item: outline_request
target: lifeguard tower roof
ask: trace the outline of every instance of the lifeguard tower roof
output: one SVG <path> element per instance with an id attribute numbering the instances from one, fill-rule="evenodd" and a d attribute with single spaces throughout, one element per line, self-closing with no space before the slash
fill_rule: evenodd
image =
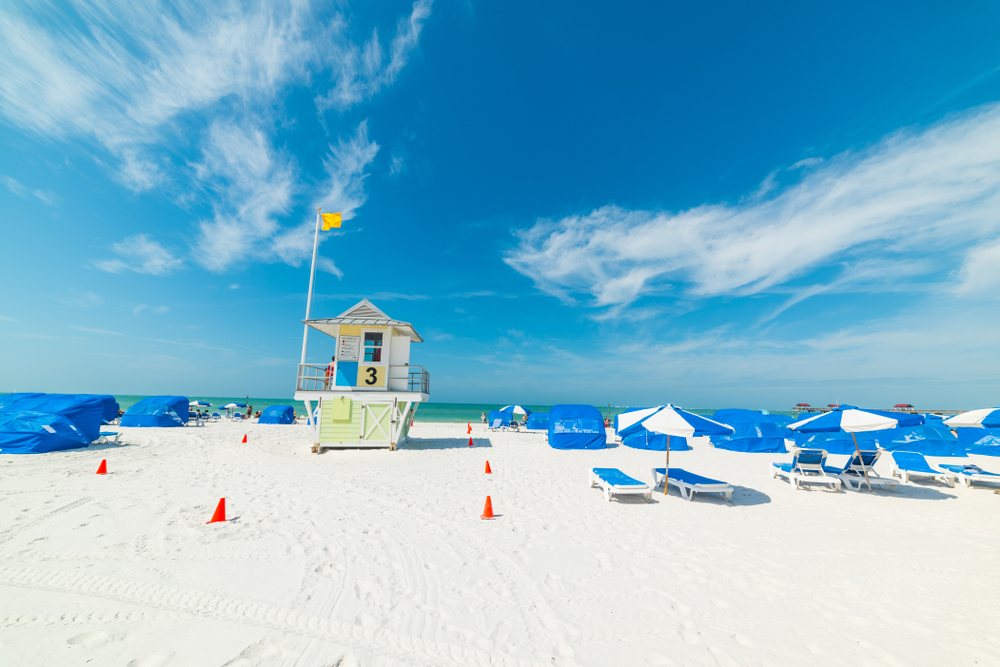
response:
<path id="1" fill-rule="evenodd" d="M 397 330 L 398 334 L 407 336 L 414 342 L 424 342 L 410 323 L 394 320 L 390 318 L 367 299 L 363 300 L 335 318 L 303 320 L 303 322 L 312 328 L 334 337 L 338 336 L 339 325 L 368 326 L 389 326 Z"/>

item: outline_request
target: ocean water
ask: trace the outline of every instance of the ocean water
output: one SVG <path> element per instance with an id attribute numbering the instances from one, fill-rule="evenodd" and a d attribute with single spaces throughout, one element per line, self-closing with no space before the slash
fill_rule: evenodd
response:
<path id="1" fill-rule="evenodd" d="M 415 421 L 438 422 L 469 422 L 478 423 L 482 414 L 505 406 L 496 404 L 477 404 L 428 402 L 420 405 L 417 411 Z M 298 414 L 305 414 L 305 407 L 302 402 L 284 398 L 267 398 L 239 396 L 190 396 L 188 400 L 201 400 L 212 404 L 210 411 L 226 412 L 220 407 L 229 403 L 245 403 L 252 406 L 255 412 L 273 405 L 292 405 Z M 126 410 L 145 396 L 137 395 L 115 395 L 121 409 Z M 596 406 L 602 415 L 610 419 L 630 406 L 605 406 Z M 547 412 L 551 406 L 526 404 L 522 406 L 532 411 Z M 715 412 L 715 408 L 688 410 L 695 413 L 708 416 Z M 770 411 L 774 414 L 792 415 L 791 411 Z"/>

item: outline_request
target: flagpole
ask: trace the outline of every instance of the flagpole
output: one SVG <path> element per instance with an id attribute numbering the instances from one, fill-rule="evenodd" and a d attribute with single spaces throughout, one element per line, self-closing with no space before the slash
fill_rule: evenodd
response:
<path id="1" fill-rule="evenodd" d="M 313 292 L 316 262 L 318 249 L 318 235 L 320 228 L 320 207 L 317 214 L 312 257 L 310 277 L 305 318 L 307 321 L 310 317 L 311 303 Z M 309 326 L 304 323 L 304 330 L 303 343 L 301 357 L 301 364 L 305 364 L 306 360 L 307 342 Z"/>

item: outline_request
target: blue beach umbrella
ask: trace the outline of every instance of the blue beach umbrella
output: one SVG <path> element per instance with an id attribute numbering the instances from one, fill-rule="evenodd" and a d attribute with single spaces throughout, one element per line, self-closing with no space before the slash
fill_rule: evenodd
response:
<path id="1" fill-rule="evenodd" d="M 727 425 L 695 414 L 676 407 L 671 404 L 667 404 L 639 423 L 649 432 L 667 434 L 666 451 L 666 463 L 664 479 L 664 494 L 667 495 L 668 487 L 670 440 L 670 435 L 685 438 L 716 435 L 728 435 L 734 433 L 734 429 Z"/>
<path id="2" fill-rule="evenodd" d="M 1000 408 L 995 408 L 980 409 L 960 414 L 944 420 L 944 424 L 950 427 L 967 427 L 996 428 L 1000 427 Z"/>
<path id="3" fill-rule="evenodd" d="M 829 412 L 814 416 L 788 425 L 787 428 L 802 433 L 829 433 L 844 432 L 851 433 L 857 455 L 860 461 L 860 451 L 854 433 L 892 429 L 902 426 L 920 425 L 924 421 L 920 415 L 869 410 L 864 410 L 848 405 L 841 405 Z M 871 486 L 865 469 L 866 484 L 871 492 Z"/>
<path id="4" fill-rule="evenodd" d="M 513 414 L 530 415 L 531 411 L 519 405 L 508 405 L 498 410 L 501 412 L 510 412 Z"/>

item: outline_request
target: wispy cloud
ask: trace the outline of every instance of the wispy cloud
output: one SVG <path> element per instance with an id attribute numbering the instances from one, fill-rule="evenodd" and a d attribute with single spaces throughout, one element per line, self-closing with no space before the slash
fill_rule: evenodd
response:
<path id="1" fill-rule="evenodd" d="M 207 269 L 220 272 L 247 258 L 298 265 L 311 256 L 315 227 L 315 213 L 294 227 L 282 227 L 277 219 L 289 211 L 296 189 L 295 169 L 289 155 L 273 149 L 262 130 L 229 123 L 216 123 L 211 127 L 203 161 L 195 166 L 200 178 L 220 194 L 214 218 L 200 223 L 200 232 L 193 249 L 197 261 Z M 350 220 L 367 197 L 364 187 L 367 169 L 380 147 L 368 138 L 367 121 L 362 121 L 352 135 L 331 146 L 324 163 L 328 178 L 319 187 L 318 205 L 326 210 L 341 212 L 344 220 Z M 322 257 L 319 268 L 339 276 L 343 274 L 330 259 Z"/>
<path id="2" fill-rule="evenodd" d="M 534 281 L 540 289 L 569 303 L 585 296 L 589 305 L 622 309 L 642 297 L 670 288 L 688 300 L 723 295 L 745 296 L 770 290 L 823 266 L 839 265 L 847 276 L 860 264 L 876 262 L 889 273 L 897 266 L 913 267 L 915 259 L 924 263 L 923 273 L 929 277 L 961 262 L 960 282 L 980 291 L 998 283 L 1000 273 L 989 269 L 990 250 L 978 246 L 997 242 L 1000 225 L 1000 106 L 988 105 L 948 119 L 927 129 L 899 131 L 866 150 L 841 154 L 808 171 L 797 184 L 736 205 L 708 204 L 675 213 L 624 209 L 613 205 L 554 221 L 540 220 L 519 234 L 519 244 L 506 255 L 505 262 Z"/>
<path id="3" fill-rule="evenodd" d="M 72 325 L 68 327 L 76 331 L 104 335 L 118 336 L 122 336 L 123 334 L 113 331 L 103 329 L 83 327 Z"/>
<path id="4" fill-rule="evenodd" d="M 257 2 L 211 5 L 184 0 L 135 3 L 118 0 L 81 0 L 54 12 L 45 4 L 0 5 L 0 112 L 8 122 L 48 142 L 81 141 L 97 146 L 114 179 L 136 193 L 165 190 L 186 207 L 199 200 L 215 207 L 211 219 L 198 221 L 199 236 L 191 253 L 197 263 L 215 272 L 247 260 L 299 264 L 311 249 L 312 217 L 288 227 L 282 220 L 292 212 L 294 196 L 305 194 L 329 210 L 343 210 L 347 219 L 365 202 L 364 175 L 378 149 L 363 121 L 352 136 L 333 146 L 325 162 L 328 177 L 322 184 L 301 176 L 293 158 L 274 146 L 275 121 L 281 118 L 283 96 L 291 85 L 305 84 L 330 91 L 316 100 L 320 109 L 343 109 L 368 99 L 393 83 L 415 50 L 432 1 L 418 0 L 397 25 L 387 53 L 376 33 L 361 47 L 348 36 L 349 17 L 306 0 L 273 5 Z M 115 272 L 133 269 L 123 260 L 102 260 L 94 265 Z M 176 148 L 193 143 L 202 155 L 192 165 Z M 0 182 L 21 197 L 30 190 L 11 177 L 0 177 Z M 57 201 L 51 192 L 31 192 L 49 205 Z M 342 272 L 327 259 L 321 268 L 337 275 Z"/>
<path id="5" fill-rule="evenodd" d="M 59 201 L 59 197 L 54 193 L 49 190 L 44 191 L 36 189 L 31 190 L 15 179 L 6 175 L 0 175 L 0 181 L 9 191 L 18 196 L 24 198 L 30 195 L 35 197 L 47 205 L 53 206 Z"/>
<path id="6" fill-rule="evenodd" d="M 106 260 L 96 260 L 92 261 L 93 266 L 101 270 L 116 274 L 128 271 L 153 275 L 164 275 L 173 271 L 182 265 L 182 261 L 158 242 L 150 239 L 144 233 L 128 237 L 123 241 L 112 245 L 112 250 L 121 258 Z"/>
<path id="7" fill-rule="evenodd" d="M 371 97 L 384 87 L 392 84 L 416 47 L 424 23 L 431 13 L 432 0 L 419 0 L 413 3 L 412 10 L 408 18 L 399 20 L 389 50 L 388 63 L 376 29 L 370 38 L 362 47 L 352 44 L 338 44 L 339 48 L 332 53 L 334 67 L 337 72 L 335 85 L 329 92 L 316 98 L 316 104 L 321 111 L 332 108 L 343 110 Z"/>

